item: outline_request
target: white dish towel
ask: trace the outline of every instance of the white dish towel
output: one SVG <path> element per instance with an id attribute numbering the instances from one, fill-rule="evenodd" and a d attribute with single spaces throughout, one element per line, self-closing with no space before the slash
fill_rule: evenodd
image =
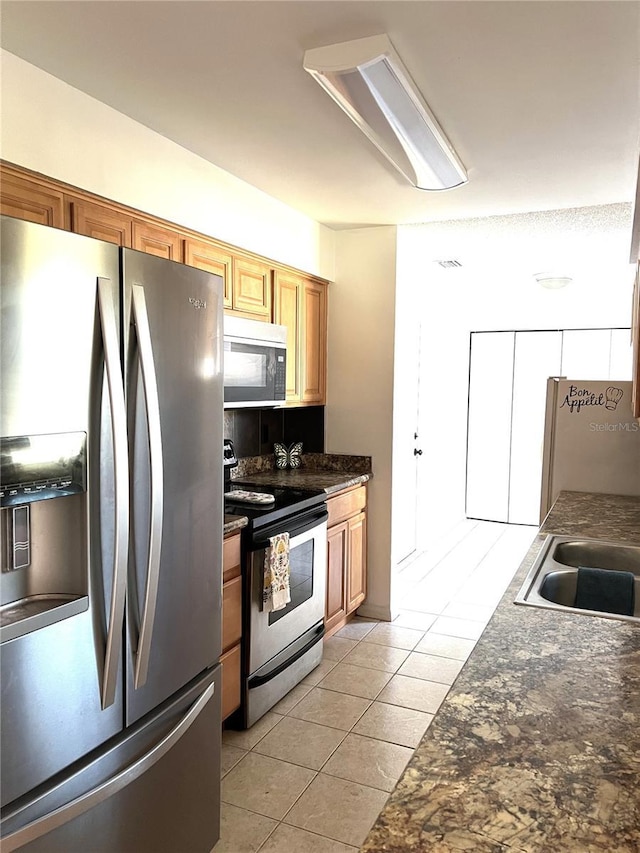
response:
<path id="1" fill-rule="evenodd" d="M 289 533 L 285 532 L 272 537 L 269 539 L 270 547 L 265 551 L 264 570 L 263 599 L 263 611 L 270 612 L 283 609 L 290 601 L 290 571 L 289 548 Z"/>

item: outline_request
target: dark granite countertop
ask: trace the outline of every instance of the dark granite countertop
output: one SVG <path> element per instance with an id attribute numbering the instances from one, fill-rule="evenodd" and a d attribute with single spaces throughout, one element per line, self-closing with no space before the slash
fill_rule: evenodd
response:
<path id="1" fill-rule="evenodd" d="M 341 471 L 319 470 L 313 470 L 309 468 L 274 470 L 249 475 L 243 478 L 233 479 L 236 483 L 249 482 L 256 485 L 277 486 L 283 486 L 300 489 L 309 488 L 324 490 L 328 495 L 368 481 L 371 476 L 368 472 L 357 474 Z"/>
<path id="2" fill-rule="evenodd" d="M 248 518 L 245 516 L 237 516 L 229 514 L 225 514 L 224 518 L 223 535 L 227 535 L 243 528 L 248 525 Z"/>
<path id="3" fill-rule="evenodd" d="M 559 496 L 473 652 L 426 733 L 361 850 L 365 853 L 514 853 L 636 853 L 640 848 L 640 629 L 634 624 L 613 619 L 514 605 L 513 601 L 548 532 L 640 544 L 640 498 L 565 492 Z"/>
<path id="4" fill-rule="evenodd" d="M 302 458 L 302 466 L 297 469 L 275 469 L 273 455 L 251 457 L 239 460 L 239 465 L 232 475 L 233 482 L 279 487 L 323 489 L 328 495 L 368 481 L 372 476 L 371 457 L 340 454 L 303 453 Z"/>

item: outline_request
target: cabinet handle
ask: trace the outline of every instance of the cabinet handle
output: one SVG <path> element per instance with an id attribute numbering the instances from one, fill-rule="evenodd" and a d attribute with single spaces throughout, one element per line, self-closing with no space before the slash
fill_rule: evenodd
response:
<path id="1" fill-rule="evenodd" d="M 414 449 L 414 455 L 417 456 L 421 456 L 423 453 L 422 449 Z"/>

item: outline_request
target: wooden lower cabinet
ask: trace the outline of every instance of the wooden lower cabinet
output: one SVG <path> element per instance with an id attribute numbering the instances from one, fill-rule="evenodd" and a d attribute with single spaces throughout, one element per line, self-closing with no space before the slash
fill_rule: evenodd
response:
<path id="1" fill-rule="evenodd" d="M 242 582 L 240 556 L 240 533 L 234 533 L 224 538 L 223 545 L 222 647 L 220 661 L 222 668 L 222 716 L 223 720 L 239 707 L 241 702 L 241 649 L 242 627 Z"/>
<path id="2" fill-rule="evenodd" d="M 222 672 L 222 695 L 221 704 L 222 708 L 221 717 L 223 721 L 240 706 L 241 700 L 241 650 L 240 643 L 221 656 L 220 661 Z"/>
<path id="3" fill-rule="evenodd" d="M 328 632 L 347 617 L 347 570 L 348 548 L 348 522 L 342 522 L 329 528 L 328 533 L 326 596 L 325 619 L 325 631 Z"/>
<path id="4" fill-rule="evenodd" d="M 366 486 L 360 486 L 329 499 L 327 505 L 329 514 L 328 527 L 328 536 L 325 623 L 326 636 L 332 634 L 346 623 L 349 617 L 365 599 L 367 566 L 366 553 Z"/>

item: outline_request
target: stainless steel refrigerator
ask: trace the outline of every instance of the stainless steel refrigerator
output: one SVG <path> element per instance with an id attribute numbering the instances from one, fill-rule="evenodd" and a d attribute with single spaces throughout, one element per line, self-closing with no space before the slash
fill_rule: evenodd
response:
<path id="1" fill-rule="evenodd" d="M 1 217 L 1 501 L 2 555 L 0 625 L 2 849 L 46 853 L 209 853 L 219 835 L 220 702 L 223 396 L 222 377 L 222 278 L 177 263 L 58 230 Z"/>
<path id="2" fill-rule="evenodd" d="M 544 519 L 561 490 L 640 496 L 640 424 L 633 416 L 631 401 L 632 383 L 628 381 L 572 380 L 552 376 L 547 383 L 540 520 Z"/>

